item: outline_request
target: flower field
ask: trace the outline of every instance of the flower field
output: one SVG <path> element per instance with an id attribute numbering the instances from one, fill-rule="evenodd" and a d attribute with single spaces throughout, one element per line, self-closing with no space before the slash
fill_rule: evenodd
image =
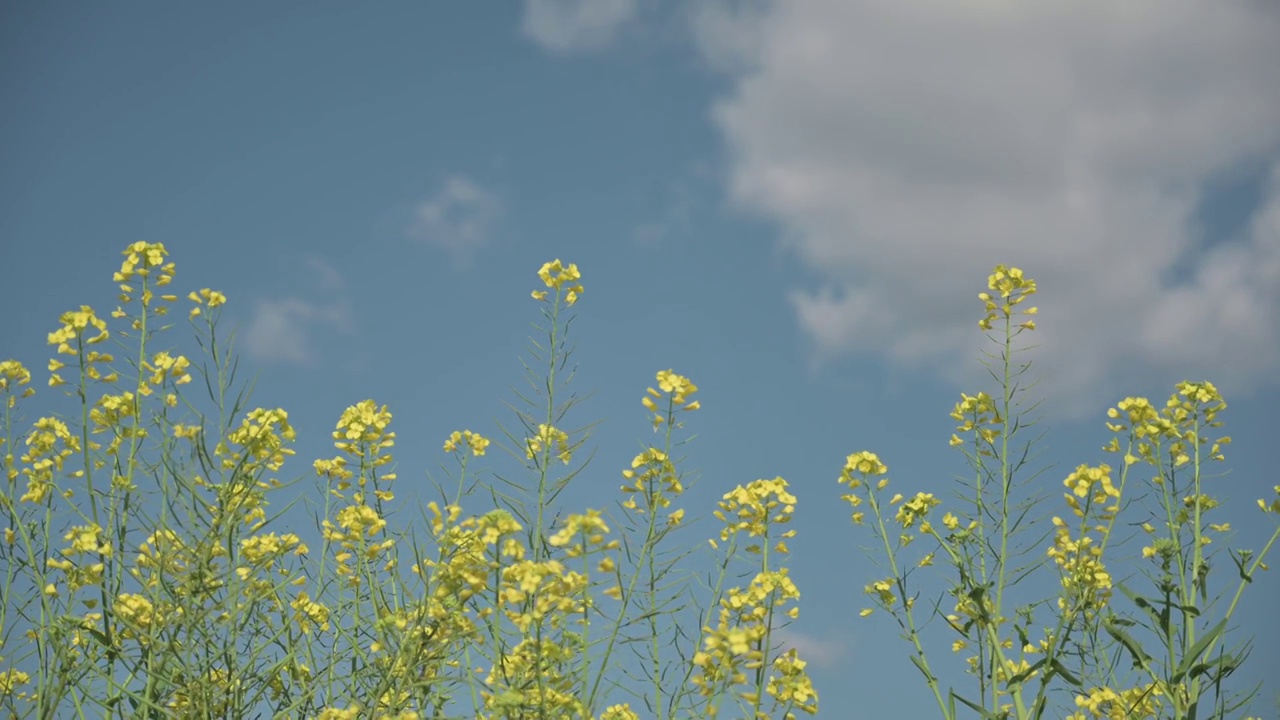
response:
<path id="1" fill-rule="evenodd" d="M 48 337 L 47 383 L 18 360 L 0 361 L 0 396 L 3 400 L 0 572 L 0 715 L 22 718 L 556 718 L 792 718 L 819 713 L 819 696 L 800 651 L 782 648 L 777 633 L 800 614 L 800 591 L 787 569 L 796 497 L 784 478 L 754 480 L 724 493 L 716 508 L 686 508 L 680 454 L 701 405 L 695 380 L 663 369 L 636 405 L 654 431 L 652 442 L 622 466 L 619 504 L 612 510 L 565 508 L 557 497 L 580 473 L 587 433 L 574 427 L 573 402 L 564 398 L 570 313 L 589 294 L 576 264 L 545 263 L 530 296 L 543 322 L 525 364 L 533 392 L 520 398 L 514 427 L 489 436 L 463 428 L 444 438 L 441 451 L 457 472 L 443 499 L 409 511 L 397 502 L 396 434 L 388 407 L 370 399 L 348 407 L 332 429 L 334 456 L 308 460 L 309 472 L 286 479 L 297 435 L 285 408 L 255 408 L 235 382 L 236 356 L 217 323 L 228 298 L 214 289 L 173 292 L 177 267 L 162 244 L 134 243 L 114 276 L 121 304 L 105 317 L 86 305 L 64 313 Z M 864 606 L 852 608 L 848 622 L 891 622 L 942 718 L 1238 718 L 1256 689 L 1234 687 L 1230 676 L 1248 660 L 1248 634 L 1232 625 L 1233 614 L 1280 533 L 1256 551 L 1231 548 L 1208 470 L 1223 459 L 1231 438 L 1220 431 L 1226 403 L 1211 382 L 1180 382 L 1167 400 L 1126 397 L 1109 410 L 1110 462 L 1078 466 L 1046 493 L 1017 474 L 1025 454 L 1019 336 L 1036 330 L 1035 282 L 1017 268 L 998 265 L 981 294 L 979 327 L 999 349 L 990 367 L 999 387 L 958 400 L 952 442 L 972 471 L 953 498 L 898 487 L 883 459 L 866 449 L 832 460 L 831 496 L 849 503 L 852 533 L 870 538 L 883 573 L 866 581 Z M 706 509 L 720 525 L 703 536 L 718 574 L 704 585 L 679 572 L 694 550 L 669 549 L 671 534 Z M 496 477 L 474 471 L 476 460 L 499 448 L 520 462 L 520 477 Z M 64 412 L 31 420 L 22 413 L 37 386 L 66 400 Z M 282 528 L 281 513 L 300 501 L 314 507 L 315 528 Z M 179 325 L 189 326 L 192 354 L 175 351 Z M 1262 511 L 1280 519 L 1280 485 L 1276 497 L 1257 500 Z"/>

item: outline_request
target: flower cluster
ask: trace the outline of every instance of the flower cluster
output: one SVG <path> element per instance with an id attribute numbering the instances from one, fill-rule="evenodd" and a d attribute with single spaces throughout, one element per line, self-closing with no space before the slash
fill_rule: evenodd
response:
<path id="1" fill-rule="evenodd" d="M 768 540 L 770 524 L 785 524 L 790 522 L 797 498 L 787 490 L 788 484 L 783 478 L 779 477 L 770 480 L 762 479 L 754 481 L 746 486 L 739 486 L 724 495 L 718 509 L 712 514 L 726 525 L 720 532 L 720 540 L 726 541 L 735 534 L 745 532 L 749 538 L 760 538 Z M 779 541 L 774 549 L 784 554 L 788 552 L 784 542 Z M 762 553 L 761 545 L 753 545 L 746 548 L 749 553 Z M 783 539 L 793 537 L 796 531 L 792 530 L 782 534 Z M 713 539 L 712 546 L 716 546 Z"/>
<path id="2" fill-rule="evenodd" d="M 1064 495 L 1065 501 L 1077 517 L 1083 518 L 1086 514 L 1086 508 L 1082 506 L 1080 500 L 1084 499 L 1089 506 L 1100 506 L 1112 501 L 1118 502 L 1121 494 L 1119 489 L 1113 484 L 1110 466 L 1104 463 L 1096 467 L 1081 465 L 1064 479 L 1063 483 L 1071 492 Z M 1097 518 L 1108 521 L 1119 509 L 1116 503 L 1104 507 Z"/>
<path id="3" fill-rule="evenodd" d="M 378 450 L 394 446 L 395 433 L 386 431 L 393 417 L 384 404 L 380 409 L 373 400 L 366 400 L 345 409 L 332 435 L 336 448 L 351 455 L 360 456 L 363 450 L 362 445 Z M 382 460 L 378 466 L 387 464 L 390 460 L 389 455 L 387 460 Z"/>
<path id="4" fill-rule="evenodd" d="M 577 281 L 581 278 L 581 274 L 576 264 L 563 265 L 560 260 L 556 259 L 543 265 L 538 272 L 539 277 L 546 287 L 557 291 L 557 298 L 563 290 L 566 304 L 572 306 L 584 290 L 583 286 Z M 535 300 L 546 301 L 548 297 L 548 292 L 544 290 L 535 290 L 530 294 Z"/>
<path id="5" fill-rule="evenodd" d="M 838 479 L 839 483 L 849 488 L 850 492 L 840 496 L 854 508 L 852 519 L 855 524 L 862 524 L 866 512 L 857 509 L 863 504 L 864 499 L 858 491 L 864 488 L 872 478 L 880 477 L 876 485 L 876 490 L 883 490 L 888 484 L 888 478 L 880 476 L 887 474 L 887 468 L 876 454 L 866 451 L 862 451 L 848 455 L 845 464 Z"/>
<path id="6" fill-rule="evenodd" d="M 188 294 L 188 298 L 194 305 L 189 314 L 189 319 L 193 319 L 202 314 L 205 308 L 212 310 L 217 308 L 225 304 L 227 299 L 224 293 L 206 288 L 197 291 L 193 291 Z"/>
<path id="7" fill-rule="evenodd" d="M 55 486 L 55 473 L 63 471 L 64 460 L 81 451 L 80 438 L 72 434 L 67 424 L 55 418 L 46 417 L 38 419 L 26 441 L 27 449 L 20 459 L 26 466 L 21 471 L 27 478 L 27 491 L 19 500 L 23 502 L 44 503 Z"/>
<path id="8" fill-rule="evenodd" d="M 120 294 L 118 298 L 121 304 L 110 314 L 115 318 L 126 318 L 128 314 L 123 307 L 133 302 L 135 298 L 139 299 L 142 307 L 142 316 L 131 318 L 131 328 L 136 331 L 143 331 L 146 326 L 146 315 L 165 316 L 169 308 L 164 305 L 153 307 L 155 289 L 169 285 L 173 279 L 176 264 L 167 260 L 168 252 L 163 244 L 139 241 L 128 246 L 122 253 L 124 257 L 120 270 L 113 275 L 113 281 L 119 283 Z M 158 297 L 168 303 L 176 302 L 177 296 L 170 294 L 163 294 Z M 141 285 L 140 293 L 134 283 Z"/>
<path id="9" fill-rule="evenodd" d="M 452 432 L 450 436 L 445 442 L 443 448 L 445 452 L 453 453 L 457 451 L 460 446 L 465 444 L 475 457 L 484 456 L 487 448 L 490 444 L 489 440 L 478 433 L 474 433 L 470 430 Z"/>
<path id="10" fill-rule="evenodd" d="M 97 317 L 91 306 L 81 306 L 80 311 L 68 311 L 60 317 L 61 327 L 47 335 L 48 344 L 56 346 L 56 353 L 79 358 L 83 354 L 83 372 L 87 378 L 108 383 L 117 381 L 118 375 L 113 372 L 102 373 L 98 366 L 107 364 L 115 360 L 112 355 L 85 348 L 86 346 L 99 344 L 110 337 L 105 321 Z M 68 383 L 57 372 L 67 365 L 56 358 L 51 358 L 48 364 L 50 375 L 48 383 L 51 388 Z M 96 334 L 86 337 L 89 328 L 95 329 Z"/>
<path id="11" fill-rule="evenodd" d="M 918 521 L 922 521 L 928 514 L 931 509 L 940 505 L 941 501 L 937 499 L 930 493 L 918 492 L 913 498 L 900 505 L 894 519 L 905 529 L 913 528 Z M 932 530 L 926 520 L 922 524 L 922 531 L 929 534 Z"/>
<path id="12" fill-rule="evenodd" d="M 961 433 L 974 432 L 975 441 L 982 440 L 978 445 L 978 453 L 985 457 L 992 457 L 993 453 L 988 447 L 999 434 L 999 428 L 1003 423 L 993 398 L 984 392 L 980 392 L 974 397 L 961 392 L 961 399 L 955 406 L 950 416 L 960 423 L 955 429 Z M 959 446 L 964 442 L 958 434 L 952 434 L 949 443 L 952 447 Z"/>
<path id="13" fill-rule="evenodd" d="M 983 330 L 990 330 L 994 321 L 1000 316 L 1010 320 L 1015 313 L 1014 308 L 1030 296 L 1037 292 L 1036 282 L 1029 278 L 1024 278 L 1022 269 L 1016 268 L 1009 268 L 1002 264 L 997 265 L 988 279 L 988 288 L 999 295 L 1003 302 L 998 304 L 991 294 L 986 292 L 980 293 L 978 297 L 984 302 L 986 315 L 978 324 Z M 1020 324 L 1020 329 L 1035 330 L 1035 321 L 1029 319 Z M 1028 316 L 1037 314 L 1039 308 L 1031 307 L 1021 313 Z"/>
<path id="14" fill-rule="evenodd" d="M 35 393 L 34 388 L 28 386 L 19 394 L 14 394 L 14 390 L 19 386 L 29 385 L 32 377 L 31 373 L 22 363 L 15 360 L 0 361 L 0 394 L 6 394 L 5 405 L 7 409 L 15 409 L 18 399 L 32 397 Z M 5 438 L 0 438 L 0 446 L 5 442 Z"/>
<path id="15" fill-rule="evenodd" d="M 296 430 L 289 424 L 287 411 L 280 409 L 271 410 L 259 408 L 249 412 L 238 427 L 229 434 L 228 442 L 241 448 L 244 460 L 252 467 L 260 463 L 273 472 L 279 471 L 287 457 L 296 453 L 292 448 L 286 447 L 286 442 L 296 441 Z M 241 465 L 241 455 L 230 453 L 226 448 L 220 448 L 218 453 L 224 457 L 222 468 L 229 470 Z"/>
<path id="16" fill-rule="evenodd" d="M 664 451 L 650 447 L 633 458 L 630 468 L 622 471 L 623 476 L 629 484 L 621 486 L 621 491 L 628 496 L 622 506 L 639 514 L 656 511 L 670 506 L 672 499 L 682 494 L 684 489 L 673 462 Z M 669 514 L 669 523 L 678 524 L 682 519 L 684 514 L 682 509 L 678 509 Z M 637 496 L 643 498 L 643 506 L 637 503 Z"/>
<path id="17" fill-rule="evenodd" d="M 571 461 L 572 451 L 567 433 L 547 424 L 539 424 L 537 433 L 533 436 L 526 439 L 526 458 L 535 460 L 542 452 L 555 453 L 562 463 L 567 464 Z"/>
<path id="18" fill-rule="evenodd" d="M 1159 717 L 1162 706 L 1161 698 L 1163 694 L 1157 685 L 1152 684 L 1118 692 L 1106 687 L 1091 689 L 1087 694 L 1075 696 L 1075 703 L 1079 711 L 1068 716 L 1066 720 L 1140 720 Z"/>
<path id="19" fill-rule="evenodd" d="M 700 407 L 700 401 L 689 401 L 689 397 L 698 391 L 698 387 L 686 377 L 676 374 L 672 370 L 658 371 L 656 376 L 658 389 L 648 388 L 647 395 L 642 398 L 642 405 L 653 414 L 652 421 L 655 432 L 664 423 L 675 425 L 675 415 L 677 411 L 697 411 Z M 667 398 L 666 408 L 661 408 L 654 399 L 662 399 L 665 394 Z"/>
<path id="20" fill-rule="evenodd" d="M 241 557 L 245 560 L 256 565 L 265 564 L 276 557 L 291 550 L 298 556 L 308 554 L 308 548 L 296 534 L 290 533 L 282 535 L 273 532 L 242 539 L 241 544 Z"/>
<path id="21" fill-rule="evenodd" d="M 1161 448 L 1173 468 L 1181 467 L 1192 461 L 1192 444 L 1209 446 L 1207 456 L 1210 460 L 1224 461 L 1223 447 L 1231 443 L 1231 437 L 1223 436 L 1215 439 L 1206 436 L 1204 429 L 1220 427 L 1222 423 L 1216 418 L 1227 406 L 1213 383 L 1184 381 L 1179 384 L 1162 409 L 1157 410 L 1147 398 L 1128 397 L 1109 410 L 1107 427 L 1118 435 L 1128 434 L 1133 448 L 1125 453 L 1125 465 L 1143 461 L 1160 468 L 1165 459 L 1157 453 Z M 1110 452 L 1120 453 L 1120 440 L 1117 436 L 1104 449 Z"/>
<path id="22" fill-rule="evenodd" d="M 48 558 L 45 566 L 62 571 L 69 590 L 73 594 L 82 587 L 102 584 L 106 564 L 101 561 L 111 557 L 113 553 L 112 545 L 103 535 L 103 530 L 96 522 L 80 526 L 74 526 L 64 536 L 64 540 L 70 541 L 70 547 L 61 550 L 62 559 Z M 100 561 L 84 565 L 77 564 L 72 558 L 81 555 L 96 555 Z"/>
<path id="23" fill-rule="evenodd" d="M 1112 579 L 1102 560 L 1102 548 L 1097 545 L 1094 537 L 1083 531 L 1074 536 L 1061 518 L 1054 516 L 1052 520 L 1055 527 L 1054 543 L 1046 552 L 1060 568 L 1063 593 L 1058 600 L 1058 608 L 1071 614 L 1078 611 L 1092 612 L 1104 607 L 1112 595 Z"/>
<path id="24" fill-rule="evenodd" d="M 338 482 L 329 492 L 339 497 L 350 487 L 349 479 L 356 477 L 358 487 L 349 498 L 349 503 L 337 511 L 333 521 L 327 519 L 321 522 L 325 541 L 340 543 L 335 557 L 338 574 L 344 576 L 352 586 L 362 583 L 362 573 L 350 563 L 357 559 L 361 564 L 377 560 L 394 547 L 395 539 L 388 537 L 379 542 L 372 541 L 385 530 L 387 523 L 380 509 L 381 503 L 395 498 L 393 493 L 382 484 L 396 480 L 396 474 L 391 472 L 378 474 L 377 470 L 391 463 L 394 455 L 384 451 L 394 446 L 396 433 L 388 429 L 393 417 L 385 405 L 380 407 L 372 400 L 364 400 L 344 410 L 332 434 L 334 446 L 358 463 L 359 473 L 354 473 L 347 469 L 350 460 L 341 456 L 328 460 L 317 460 L 314 464 L 317 473 Z M 393 557 L 384 566 L 388 571 L 396 564 Z"/>
<path id="25" fill-rule="evenodd" d="M 606 549 L 615 549 L 618 545 L 617 540 L 605 544 L 604 537 L 611 531 L 604 521 L 599 510 L 590 509 L 584 514 L 570 514 L 561 525 L 560 529 L 547 540 L 552 547 L 564 547 L 568 557 L 580 557 L 585 554 L 586 548 L 599 547 Z M 570 545 L 573 538 L 580 536 L 583 542 L 579 545 Z"/>
<path id="26" fill-rule="evenodd" d="M 760 479 L 726 493 L 714 514 L 724 525 L 719 537 L 723 543 L 741 534 L 760 540 L 744 549 L 761 557 L 761 568 L 746 588 L 732 587 L 720 600 L 716 625 L 704 627 L 702 648 L 692 657 L 698 673 L 692 679 L 702 695 L 709 697 L 724 689 L 745 683 L 750 670 L 762 677 L 766 666 L 772 669 L 766 688 L 768 694 L 785 710 L 784 718 L 794 719 L 793 707 L 813 715 L 817 710 L 817 696 L 805 671 L 805 665 L 792 650 L 769 661 L 767 655 L 772 649 L 769 638 L 777 619 L 798 617 L 799 592 L 785 567 L 772 570 L 769 560 L 770 551 L 785 555 L 790 553 L 784 539 L 794 537 L 795 531 L 789 530 L 770 548 L 770 527 L 791 522 L 796 500 L 784 478 Z M 742 698 L 758 707 L 762 699 L 756 690 L 742 691 Z M 716 540 L 710 540 L 712 547 L 718 547 Z"/>

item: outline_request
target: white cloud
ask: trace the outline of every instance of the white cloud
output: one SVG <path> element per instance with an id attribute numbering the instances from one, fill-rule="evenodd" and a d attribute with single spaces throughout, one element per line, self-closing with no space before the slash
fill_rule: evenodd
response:
<path id="1" fill-rule="evenodd" d="M 318 357 L 312 338 L 315 329 L 323 327 L 336 329 L 349 334 L 354 331 L 349 309 L 344 300 L 327 306 L 294 298 L 257 300 L 254 312 L 243 338 L 244 346 L 249 355 L 258 361 L 300 365 L 310 367 L 316 366 Z"/>
<path id="2" fill-rule="evenodd" d="M 709 173 L 705 166 L 697 165 L 671 182 L 667 188 L 660 209 L 648 219 L 632 228 L 632 240 L 640 246 L 654 246 L 673 238 L 686 238 L 694 234 L 695 218 Z"/>
<path id="3" fill-rule="evenodd" d="M 340 272 L 325 260 L 314 254 L 306 254 L 303 259 L 303 265 L 309 275 L 320 289 L 333 292 L 341 291 L 345 288 L 346 283 Z"/>
<path id="4" fill-rule="evenodd" d="M 601 49 L 612 41 L 620 27 L 636 16 L 638 9 L 638 0 L 526 0 L 522 28 L 524 34 L 549 51 L 564 53 L 591 51 Z"/>
<path id="5" fill-rule="evenodd" d="M 819 638 L 785 628 L 774 628 L 771 634 L 772 638 L 780 645 L 780 652 L 785 652 L 790 649 L 796 649 L 799 657 L 816 668 L 827 668 L 834 667 L 845 654 L 845 646 L 837 640 Z"/>
<path id="6" fill-rule="evenodd" d="M 321 291 L 328 298 L 322 303 L 310 302 L 294 297 L 258 299 L 255 303 L 253 313 L 243 337 L 244 346 L 249 355 L 258 361 L 291 364 L 315 367 L 319 356 L 314 346 L 313 337 L 317 330 L 336 330 L 345 334 L 354 333 L 349 301 L 345 294 L 346 280 L 338 269 L 316 254 L 308 253 L 303 256 L 295 271 L 304 275 L 305 285 Z"/>
<path id="7" fill-rule="evenodd" d="M 492 228 L 502 211 L 501 201 L 496 194 L 461 176 L 447 178 L 439 191 L 416 208 L 412 234 L 452 256 L 456 263 L 465 264 L 470 261 L 476 251 L 489 241 Z"/>
<path id="8" fill-rule="evenodd" d="M 1212 176 L 1280 149 L 1280 5 L 1259 0 L 1074 0 L 1068 4 L 998 0 L 757 0 L 747 3 L 708 2 L 696 16 L 698 43 L 713 65 L 731 74 L 735 84 L 713 111 L 730 149 L 729 191 L 736 204 L 776 223 L 785 242 L 820 280 L 792 294 L 797 316 L 823 358 L 874 352 L 897 364 L 932 367 L 955 382 L 981 380 L 978 291 L 994 263 L 1018 264 L 1041 283 L 1038 353 L 1049 391 L 1069 413 L 1096 412 L 1135 380 L 1207 377 L 1227 392 L 1246 392 L 1275 377 L 1280 357 L 1280 164 L 1271 191 L 1271 204 L 1245 237 L 1201 240 L 1194 220 L 1202 185 Z M 1167 280 L 1175 267 L 1192 267 L 1190 278 L 1175 284 Z"/>

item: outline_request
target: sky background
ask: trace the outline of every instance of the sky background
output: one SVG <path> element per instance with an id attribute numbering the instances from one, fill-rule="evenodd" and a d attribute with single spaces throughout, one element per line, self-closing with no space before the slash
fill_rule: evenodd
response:
<path id="1" fill-rule="evenodd" d="M 1272 493 L 1280 384 L 1280 5 L 1264 0 L 1012 3 L 995 0 L 828 0 L 678 3 L 654 0 L 528 0 L 518 3 L 5 3 L 0 9 L 0 357 L 24 360 L 44 385 L 45 338 L 61 312 L 89 303 L 105 315 L 116 304 L 110 276 L 129 242 L 164 242 L 177 264 L 176 288 L 216 287 L 231 298 L 223 319 L 238 332 L 244 368 L 259 378 L 253 405 L 287 408 L 300 434 L 292 474 L 333 453 L 328 437 L 343 408 L 370 397 L 394 412 L 402 492 L 439 475 L 440 443 L 456 428 L 496 435 L 538 306 L 528 298 L 539 265 L 555 257 L 580 265 L 586 291 L 575 310 L 582 423 L 599 419 L 596 459 L 565 500 L 570 508 L 608 506 L 638 444 L 650 437 L 639 400 L 659 369 L 673 368 L 701 386 L 687 468 L 702 478 L 684 504 L 697 516 L 735 485 L 782 475 L 799 497 L 791 571 L 804 597 L 789 639 L 809 658 L 825 718 L 931 716 L 927 691 L 884 614 L 860 621 L 864 584 L 881 574 L 859 549 L 872 538 L 851 524 L 835 480 L 847 453 L 877 451 L 901 490 L 950 493 L 966 461 L 947 445 L 959 392 L 996 391 L 981 365 L 980 292 L 993 264 L 1017 264 L 1040 283 L 1036 368 L 1045 437 L 1036 463 L 1045 495 L 1058 504 L 1062 480 L 1077 464 L 1107 462 L 1104 410 L 1129 394 L 1163 402 L 1179 379 L 1211 379 L 1227 396 L 1228 476 L 1212 481 L 1241 547 L 1259 547 L 1275 525 L 1253 502 Z M 1280 662 L 1274 572 L 1253 585 L 1236 619 L 1258 635 L 1248 681 Z M 54 409 L 47 392 L 27 407 L 31 417 Z M 1265 687 L 1255 711 L 1272 712 L 1275 686 Z M 691 537 L 715 532 L 709 517 Z"/>

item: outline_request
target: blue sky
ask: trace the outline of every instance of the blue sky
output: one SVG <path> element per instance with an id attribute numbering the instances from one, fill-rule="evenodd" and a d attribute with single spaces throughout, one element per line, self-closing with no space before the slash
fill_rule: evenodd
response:
<path id="1" fill-rule="evenodd" d="M 702 476 L 686 507 L 700 515 L 733 485 L 782 475 L 800 498 L 792 569 L 804 601 L 791 640 L 810 654 L 824 718 L 928 715 L 931 708 L 904 646 L 884 622 L 858 619 L 863 585 L 879 573 L 859 549 L 871 539 L 851 525 L 834 480 L 847 453 L 877 451 L 901 487 L 947 493 L 965 461 L 946 445 L 959 392 L 994 391 L 980 365 L 979 293 L 993 264 L 1018 264 L 1041 283 L 1038 368 L 1047 436 L 1038 459 L 1051 501 L 1072 467 L 1105 461 L 1103 412 L 1126 394 L 1165 399 L 1178 379 L 1212 379 L 1226 395 L 1229 475 L 1217 482 L 1240 546 L 1259 546 L 1274 526 L 1252 503 L 1272 493 L 1280 358 L 1280 87 L 1271 75 L 1280 64 L 1280 13 L 1264 2 L 1144 0 L 1119 6 L 1095 0 L 1020 8 L 993 2 L 838 0 L 673 3 L 654 0 L 527 0 L 521 3 L 304 3 L 11 5 L 0 11 L 0 266 L 0 354 L 42 369 L 58 314 L 84 303 L 109 311 L 120 250 L 137 239 L 165 243 L 178 265 L 177 286 L 225 291 L 246 369 L 259 376 L 254 405 L 287 408 L 300 433 L 295 474 L 331 451 L 327 437 L 343 408 L 368 397 L 391 406 L 403 484 L 425 485 L 448 432 L 465 427 L 495 435 L 537 307 L 528 297 L 539 265 L 555 257 L 579 264 L 586 288 L 575 323 L 583 422 L 601 418 L 597 457 L 567 501 L 599 508 L 615 499 L 619 475 L 648 433 L 638 400 L 657 370 L 672 368 L 699 383 L 704 410 L 689 421 L 696 439 L 686 467 Z M 1280 587 L 1272 574 L 1254 583 L 1237 618 L 1258 633 L 1250 679 L 1280 660 L 1280 633 L 1271 615 Z"/>

